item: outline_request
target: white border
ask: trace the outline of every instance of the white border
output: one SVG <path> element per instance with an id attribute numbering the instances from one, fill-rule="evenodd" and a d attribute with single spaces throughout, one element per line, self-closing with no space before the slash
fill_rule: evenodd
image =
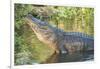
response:
<path id="1" fill-rule="evenodd" d="M 54 5 L 65 6 L 69 6 L 82 7 L 95 7 L 95 3 L 96 5 L 95 0 L 59 0 L 61 1 L 57 0 L 11 0 L 15 3 L 19 3 L 28 4 L 36 4 L 49 5 Z"/>
<path id="2" fill-rule="evenodd" d="M 49 67 L 49 69 L 50 69 L 51 66 L 52 68 L 52 65 L 55 69 L 55 66 L 59 68 L 57 69 L 64 69 L 59 67 L 61 66 L 62 67 L 67 65 L 67 68 L 70 68 L 71 65 L 75 67 L 72 68 L 79 66 L 81 68 L 79 65 L 83 65 L 84 63 L 84 66 L 87 66 L 87 64 L 91 66 L 91 63 L 93 64 L 93 62 L 76 62 L 74 63 L 75 62 L 68 63 L 64 63 L 58 64 L 60 63 L 52 64 L 45 64 L 31 65 L 24 65 L 14 66 L 14 5 L 15 3 L 28 4 L 34 4 L 47 5 L 51 5 L 62 6 L 66 6 L 81 7 L 85 7 L 94 8 L 95 11 L 95 2 L 94 1 L 90 1 L 90 0 L 87 1 L 83 0 L 85 1 L 77 0 L 60 0 L 62 1 L 56 0 L 48 0 L 50 1 L 46 0 L 12 0 L 11 5 L 11 68 L 14 69 L 29 69 L 38 68 L 36 69 L 40 68 L 47 69 Z"/>
<path id="3" fill-rule="evenodd" d="M 11 52 L 10 57 L 11 55 L 10 61 L 11 61 L 10 65 L 11 69 L 15 68 L 14 67 L 14 2 L 12 0 L 10 5 L 11 7 L 10 6 L 11 12 L 11 29 L 10 27 L 11 31 L 11 35 L 10 33 L 11 40 L 10 45 L 11 45 L 10 50 Z"/>

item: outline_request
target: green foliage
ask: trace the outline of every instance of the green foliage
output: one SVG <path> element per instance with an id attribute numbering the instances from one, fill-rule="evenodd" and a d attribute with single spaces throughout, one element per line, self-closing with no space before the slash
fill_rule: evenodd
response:
<path id="1" fill-rule="evenodd" d="M 27 25 L 24 19 L 25 16 L 29 13 L 30 13 L 35 17 L 40 19 L 44 21 L 46 21 L 54 26 L 55 26 L 64 30 L 64 31 L 68 31 L 72 32 L 70 31 L 79 32 L 83 32 L 93 36 L 94 32 L 93 28 L 95 27 L 93 27 L 94 21 L 94 9 L 92 8 L 88 8 L 72 7 L 65 7 L 59 6 L 61 7 L 55 6 L 43 6 L 23 4 L 15 4 L 15 35 L 14 33 L 15 37 L 15 64 L 18 65 L 25 64 L 29 64 L 40 63 L 44 61 L 49 57 L 52 55 L 53 51 L 53 50 L 49 48 L 38 40 L 36 36 L 29 26 Z"/>

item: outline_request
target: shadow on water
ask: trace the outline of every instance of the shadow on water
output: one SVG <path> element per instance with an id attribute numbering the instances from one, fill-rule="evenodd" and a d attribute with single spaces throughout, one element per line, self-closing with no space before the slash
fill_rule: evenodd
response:
<path id="1" fill-rule="evenodd" d="M 90 51 L 88 52 L 82 52 L 84 53 L 80 52 L 82 53 L 79 52 L 71 54 L 55 54 L 53 55 L 44 62 L 42 63 L 57 63 L 70 62 L 74 62 L 87 61 L 92 61 L 94 58 L 94 52 L 92 51 L 93 52 Z"/>

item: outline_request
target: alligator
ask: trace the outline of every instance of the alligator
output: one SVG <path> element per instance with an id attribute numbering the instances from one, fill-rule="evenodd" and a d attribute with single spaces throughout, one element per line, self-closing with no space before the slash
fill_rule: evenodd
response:
<path id="1" fill-rule="evenodd" d="M 72 53 L 76 52 L 80 51 L 78 52 L 83 51 L 94 51 L 94 41 L 93 37 L 92 37 L 87 34 L 86 34 L 79 32 L 66 32 L 56 27 L 54 27 L 47 22 L 46 22 L 34 17 L 33 15 L 29 14 L 25 17 L 25 21 L 26 20 L 28 25 L 29 25 L 36 35 L 39 40 L 54 50 L 55 53 L 62 53 L 60 54 Z"/>

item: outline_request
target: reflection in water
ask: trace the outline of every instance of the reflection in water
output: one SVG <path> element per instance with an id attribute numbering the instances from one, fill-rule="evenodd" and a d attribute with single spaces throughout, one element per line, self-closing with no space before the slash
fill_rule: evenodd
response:
<path id="1" fill-rule="evenodd" d="M 58 63 L 67 62 L 71 62 L 82 61 L 93 60 L 94 58 L 94 53 L 92 52 L 83 52 L 85 53 L 80 52 L 82 53 L 78 52 L 77 53 L 69 54 L 65 55 L 67 54 L 56 54 L 52 55 L 49 59 L 42 63 Z"/>

